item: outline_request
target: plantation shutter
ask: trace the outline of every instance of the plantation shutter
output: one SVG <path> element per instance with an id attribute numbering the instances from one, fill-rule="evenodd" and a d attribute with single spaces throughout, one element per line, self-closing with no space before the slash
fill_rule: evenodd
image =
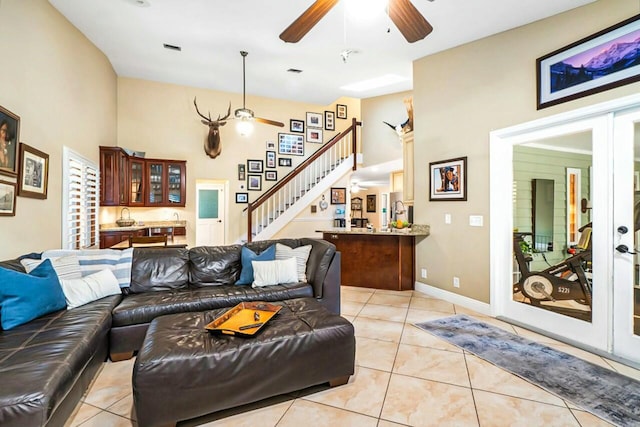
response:
<path id="1" fill-rule="evenodd" d="M 62 249 L 79 249 L 95 247 L 99 244 L 99 228 L 98 219 L 99 197 L 99 171 L 97 166 L 89 160 L 76 153 L 67 147 L 63 148 L 63 184 Z"/>

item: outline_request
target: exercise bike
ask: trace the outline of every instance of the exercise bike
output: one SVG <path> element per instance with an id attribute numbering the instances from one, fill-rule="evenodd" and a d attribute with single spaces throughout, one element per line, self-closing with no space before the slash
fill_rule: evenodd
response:
<path id="1" fill-rule="evenodd" d="M 525 255 L 521 245 L 525 237 L 532 234 L 514 232 L 513 247 L 514 254 L 521 273 L 521 278 L 514 286 L 514 293 L 520 292 L 529 299 L 532 305 L 542 307 L 541 303 L 547 301 L 555 302 L 561 300 L 573 300 L 590 308 L 592 304 L 592 283 L 590 274 L 592 257 L 591 246 L 591 222 L 580 229 L 582 233 L 580 241 L 575 248 L 576 253 L 563 261 L 542 271 L 530 271 L 529 264 L 533 259 L 530 255 Z M 574 317 L 590 319 L 590 312 L 562 307 L 556 307 L 546 304 L 543 308 Z"/>

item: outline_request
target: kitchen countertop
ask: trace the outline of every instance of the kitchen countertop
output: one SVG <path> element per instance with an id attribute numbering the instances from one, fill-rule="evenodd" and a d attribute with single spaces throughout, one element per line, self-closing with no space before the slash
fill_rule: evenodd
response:
<path id="1" fill-rule="evenodd" d="M 187 240 L 186 236 L 175 236 L 171 239 L 170 237 L 167 241 L 167 247 L 183 247 L 181 248 L 187 247 Z M 128 239 L 118 243 L 110 247 L 112 249 L 125 249 L 129 248 L 129 243 Z"/>
<path id="2" fill-rule="evenodd" d="M 370 235 L 393 236 L 420 236 L 425 237 L 430 235 L 430 225 L 423 225 L 415 224 L 409 229 L 391 229 L 391 231 L 384 231 L 376 230 L 375 232 L 365 228 L 334 228 L 323 230 L 317 230 L 317 232 L 325 233 L 342 234 Z"/>
<path id="3" fill-rule="evenodd" d="M 177 221 L 147 221 L 139 222 L 131 226 L 123 227 L 119 226 L 115 223 L 100 224 L 100 231 L 134 231 L 142 229 L 150 228 L 163 227 L 186 227 L 186 220 L 181 220 Z"/>

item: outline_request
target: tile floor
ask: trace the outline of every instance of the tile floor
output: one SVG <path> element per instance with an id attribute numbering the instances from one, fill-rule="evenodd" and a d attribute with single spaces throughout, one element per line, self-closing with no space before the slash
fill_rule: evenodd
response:
<path id="1" fill-rule="evenodd" d="M 242 408 L 182 423 L 178 426 L 303 426 L 323 427 L 464 426 L 606 426 L 610 424 L 541 389 L 415 327 L 413 323 L 464 313 L 477 316 L 484 321 L 619 372 L 640 379 L 640 372 L 617 363 L 497 320 L 471 312 L 465 308 L 412 291 L 398 292 L 342 287 L 342 314 L 354 324 L 357 344 L 356 372 L 347 385 L 330 389 L 325 386 L 314 387 L 292 395 L 285 395 Z M 136 426 L 132 405 L 131 375 L 133 364 L 132 360 L 116 363 L 106 363 L 66 426 L 98 427 Z"/>

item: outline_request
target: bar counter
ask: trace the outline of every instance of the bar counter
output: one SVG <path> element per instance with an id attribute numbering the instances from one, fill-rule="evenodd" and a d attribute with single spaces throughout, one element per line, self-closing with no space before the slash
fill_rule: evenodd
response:
<path id="1" fill-rule="evenodd" d="M 333 243 L 341 253 L 341 285 L 392 290 L 413 290 L 415 280 L 415 239 L 429 236 L 429 225 L 415 225 L 409 230 L 404 229 L 389 231 L 379 231 L 373 232 L 366 229 L 353 229 L 337 228 L 318 231 L 323 233 L 323 239 Z"/>

